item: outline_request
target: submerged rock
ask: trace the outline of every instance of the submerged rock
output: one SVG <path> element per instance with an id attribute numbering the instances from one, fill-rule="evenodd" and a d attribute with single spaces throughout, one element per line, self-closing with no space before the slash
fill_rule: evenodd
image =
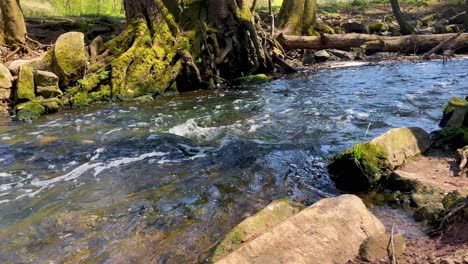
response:
<path id="1" fill-rule="evenodd" d="M 35 88 L 34 83 L 34 79 L 33 68 L 29 66 L 22 66 L 19 71 L 18 80 L 15 95 L 15 102 L 21 102 L 30 101 L 34 100 L 35 96 L 34 89 Z"/>
<path id="2" fill-rule="evenodd" d="M 343 195 L 338 197 L 323 199 L 273 227 L 265 233 L 242 246 L 216 263 L 345 263 L 355 258 L 359 253 L 360 245 L 370 236 L 385 233 L 385 228 L 380 221 L 367 210 L 363 202 L 355 195 Z"/>
<path id="3" fill-rule="evenodd" d="M 235 250 L 245 243 L 255 238 L 264 233 L 277 224 L 294 215 L 304 208 L 304 206 L 286 199 L 280 199 L 272 202 L 259 212 L 252 216 L 246 219 L 230 231 L 218 245 L 215 250 L 212 258 L 213 262 L 218 260 L 225 255 Z"/>
<path id="4" fill-rule="evenodd" d="M 2 100 L 9 99 L 11 96 L 11 91 L 13 78 L 9 70 L 2 64 L 0 64 L 0 101 Z"/>
<path id="5" fill-rule="evenodd" d="M 36 89 L 36 95 L 41 96 L 45 98 L 50 98 L 55 97 L 62 94 L 62 92 L 59 87 L 59 77 L 53 73 L 51 72 L 37 70 L 34 76 L 34 77 Z"/>
<path id="6" fill-rule="evenodd" d="M 85 48 L 84 39 L 84 34 L 79 32 L 70 32 L 62 35 L 58 38 L 53 48 L 52 68 L 54 73 L 58 75 L 60 79 L 60 87 L 66 87 L 70 85 L 74 82 L 83 77 L 87 64 L 88 55 Z M 45 58 L 47 58 L 46 54 Z"/>

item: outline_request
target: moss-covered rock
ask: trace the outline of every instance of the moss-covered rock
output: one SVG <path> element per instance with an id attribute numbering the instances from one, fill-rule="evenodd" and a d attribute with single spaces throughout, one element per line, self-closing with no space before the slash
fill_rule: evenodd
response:
<path id="1" fill-rule="evenodd" d="M 34 75 L 34 79 L 36 90 L 36 94 L 37 96 L 41 96 L 44 98 L 50 98 L 58 96 L 62 94 L 62 92 L 59 87 L 59 80 L 58 76 L 51 72 L 43 71 L 40 70 L 36 71 Z"/>
<path id="2" fill-rule="evenodd" d="M 265 83 L 270 81 L 270 78 L 264 74 L 258 74 L 256 75 L 252 75 L 235 79 L 232 83 L 233 85 L 240 86 L 253 85 Z"/>
<path id="3" fill-rule="evenodd" d="M 11 96 L 11 91 L 13 78 L 9 70 L 4 65 L 0 63 L 0 101 L 5 99 L 9 99 Z"/>
<path id="4" fill-rule="evenodd" d="M 423 153 L 429 148 L 432 142 L 429 134 L 421 128 L 413 127 L 408 128 L 399 128 L 391 129 L 385 133 L 371 140 L 370 143 L 378 146 L 382 148 L 386 154 L 386 159 L 391 169 L 395 169 L 398 166 L 402 165 L 407 159 Z"/>
<path id="5" fill-rule="evenodd" d="M 332 180 L 334 181 L 338 189 L 349 191 L 363 191 L 368 189 L 380 180 L 387 168 L 385 161 L 386 154 L 382 148 L 376 145 L 366 143 L 362 143 L 356 145 L 344 152 L 334 157 L 328 167 L 330 171 Z"/>
<path id="6" fill-rule="evenodd" d="M 79 79 L 83 77 L 87 64 L 88 55 L 85 48 L 84 39 L 84 34 L 80 32 L 69 32 L 60 36 L 57 40 L 53 48 L 52 69 L 60 78 L 60 86 L 64 88 L 69 86 Z"/>
<path id="7" fill-rule="evenodd" d="M 464 146 L 468 145 L 468 128 L 466 127 L 454 128 L 447 128 L 447 127 L 433 133 L 434 143 L 435 141 L 434 146 L 437 147 L 444 147 L 449 146 L 455 148 L 455 149 L 464 147 Z"/>
<path id="8" fill-rule="evenodd" d="M 22 121 L 30 121 L 36 119 L 45 113 L 46 109 L 45 108 L 41 103 L 32 101 L 30 102 L 22 103 L 18 105 L 15 107 L 16 119 Z"/>
<path id="9" fill-rule="evenodd" d="M 90 105 L 93 101 L 92 99 L 87 92 L 78 92 L 72 96 L 71 101 L 72 106 L 77 108 L 84 107 Z"/>
<path id="10" fill-rule="evenodd" d="M 428 204 L 435 203 L 440 203 L 444 197 L 443 194 L 436 192 L 431 192 L 427 193 L 413 193 L 410 195 L 412 204 L 415 208 L 419 208 Z"/>
<path id="11" fill-rule="evenodd" d="M 437 222 L 437 221 L 443 213 L 444 211 L 444 207 L 442 203 L 431 203 L 418 208 L 414 215 L 415 220 L 418 221 L 423 221 L 429 224 L 433 224 Z"/>
<path id="12" fill-rule="evenodd" d="M 51 99 L 47 99 L 37 100 L 37 102 L 41 104 L 45 109 L 45 113 L 48 114 L 55 113 L 63 109 L 64 108 L 66 103 L 65 104 L 64 99 L 54 98 L 49 98 Z"/>
<path id="13" fill-rule="evenodd" d="M 380 21 L 375 21 L 369 25 L 369 29 L 370 33 L 379 33 L 390 30 L 389 29 L 389 26 L 386 24 Z"/>
<path id="14" fill-rule="evenodd" d="M 458 97 L 453 97 L 448 103 L 443 112 L 443 116 L 439 124 L 440 127 L 445 128 L 453 128 L 468 127 L 468 101 Z"/>
<path id="15" fill-rule="evenodd" d="M 434 22 L 437 18 L 437 14 L 430 14 L 432 15 L 428 15 L 424 17 L 419 20 L 422 24 L 423 26 L 427 26 L 430 24 L 428 23 Z"/>
<path id="16" fill-rule="evenodd" d="M 246 219 L 230 231 L 218 245 L 213 253 L 212 260 L 217 262 L 217 260 L 238 248 L 241 244 L 251 240 L 260 235 L 275 225 L 292 216 L 304 208 L 305 207 L 301 205 L 286 199 L 280 199 L 272 202 L 263 209 L 254 215 Z"/>
<path id="17" fill-rule="evenodd" d="M 443 198 L 442 203 L 445 209 L 452 209 L 464 200 L 464 198 L 458 191 L 454 191 L 449 193 Z"/>
<path id="18" fill-rule="evenodd" d="M 35 96 L 34 90 L 35 86 L 34 83 L 34 79 L 33 68 L 29 66 L 22 66 L 19 71 L 19 73 L 16 90 L 15 95 L 15 101 L 16 103 L 34 100 Z"/>

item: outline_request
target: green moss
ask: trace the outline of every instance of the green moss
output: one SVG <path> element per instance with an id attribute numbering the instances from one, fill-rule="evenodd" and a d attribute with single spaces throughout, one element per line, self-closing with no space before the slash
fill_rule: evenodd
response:
<path id="1" fill-rule="evenodd" d="M 446 114 L 454 112 L 457 107 L 468 107 L 468 101 L 458 97 L 452 97 L 445 108 L 444 109 L 444 114 Z"/>
<path id="2" fill-rule="evenodd" d="M 17 86 L 17 89 L 15 97 L 15 101 L 17 102 L 34 100 L 35 96 L 34 89 L 34 81 L 33 68 L 29 66 L 23 66 L 20 68 Z"/>
<path id="3" fill-rule="evenodd" d="M 256 75 L 252 75 L 235 79 L 232 83 L 234 85 L 239 85 L 237 86 L 246 85 L 253 85 L 265 83 L 270 81 L 270 78 L 264 74 L 258 74 Z"/>
<path id="4" fill-rule="evenodd" d="M 445 209 L 452 209 L 464 200 L 464 197 L 458 192 L 456 191 L 448 193 L 444 198 L 443 197 L 442 204 L 443 204 Z"/>
<path id="5" fill-rule="evenodd" d="M 41 103 L 32 101 L 20 104 L 15 107 L 16 117 L 17 120 L 24 121 L 30 121 L 36 119 L 42 115 L 46 112 L 46 109 Z"/>
<path id="6" fill-rule="evenodd" d="M 39 103 L 45 108 L 45 112 L 46 114 L 58 112 L 64 108 L 64 100 L 57 98 L 49 98 L 51 99 L 37 100 L 38 104 Z"/>
<path id="7" fill-rule="evenodd" d="M 371 33 L 378 33 L 389 30 L 389 26 L 388 25 L 384 23 L 379 21 L 375 21 L 369 25 L 369 29 Z"/>
<path id="8" fill-rule="evenodd" d="M 102 102 L 111 100 L 111 89 L 109 85 L 101 85 L 98 91 L 92 92 L 89 95 L 89 99 L 93 102 Z"/>
<path id="9" fill-rule="evenodd" d="M 79 92 L 72 96 L 71 102 L 73 107 L 78 107 L 76 108 L 88 106 L 91 102 L 92 104 L 92 100 L 89 96 L 88 93 L 84 92 Z"/>
<path id="10" fill-rule="evenodd" d="M 333 158 L 328 167 L 332 175 L 332 178 L 339 189 L 356 191 L 361 190 L 365 190 L 378 182 L 382 176 L 387 171 L 386 154 L 380 146 L 368 143 L 360 143 Z"/>
<path id="11" fill-rule="evenodd" d="M 436 147 L 440 147 L 449 146 L 455 148 L 460 148 L 465 146 L 468 145 L 468 128 L 464 127 L 456 128 L 450 128 L 446 127 L 436 132 L 434 138 L 434 146 Z"/>

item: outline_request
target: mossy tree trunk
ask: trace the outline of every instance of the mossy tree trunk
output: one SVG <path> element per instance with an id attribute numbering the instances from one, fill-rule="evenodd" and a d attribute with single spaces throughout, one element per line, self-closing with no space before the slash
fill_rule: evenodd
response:
<path id="1" fill-rule="evenodd" d="M 413 33 L 414 33 L 414 29 L 407 23 L 401 11 L 398 0 L 390 0 L 391 5 L 392 7 L 393 13 L 400 27 L 400 33 L 403 35 L 409 35 Z"/>
<path id="2" fill-rule="evenodd" d="M 278 22 L 279 26 L 282 30 L 282 32 L 288 35 L 314 35 L 317 33 L 314 29 L 316 17 L 316 0 L 285 0 L 282 4 L 279 14 Z"/>
<path id="3" fill-rule="evenodd" d="M 4 41 L 8 44 L 13 46 L 24 45 L 26 44 L 26 27 L 22 11 L 19 4 L 19 0 L 0 0 L 0 7 L 2 14 L 3 25 L 4 35 Z"/>
<path id="4" fill-rule="evenodd" d="M 267 50 L 271 42 L 267 42 L 267 37 L 259 30 L 253 14 L 250 9 L 252 5 L 251 1 L 229 0 L 185 1 L 153 0 L 125 0 L 124 4 L 127 20 L 127 25 L 124 31 L 119 35 L 105 44 L 97 64 L 91 66 L 91 73 L 104 69 L 110 70 L 111 85 L 113 93 L 128 96 L 135 96 L 161 93 L 170 88 L 181 91 L 197 88 L 203 86 L 215 85 L 223 81 L 258 72 L 264 72 L 272 69 L 273 65 Z"/>

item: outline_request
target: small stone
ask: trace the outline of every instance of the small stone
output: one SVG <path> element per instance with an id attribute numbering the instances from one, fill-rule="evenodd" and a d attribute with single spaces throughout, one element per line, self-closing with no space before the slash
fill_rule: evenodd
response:
<path id="1" fill-rule="evenodd" d="M 314 57 L 317 62 L 323 62 L 327 61 L 332 58 L 332 55 L 326 51 L 325 50 L 321 50 L 314 53 Z"/>
<path id="2" fill-rule="evenodd" d="M 11 91 L 13 78 L 9 70 L 2 64 L 0 64 L 0 101 L 4 99 L 9 99 L 11 95 Z"/>
<path id="3" fill-rule="evenodd" d="M 360 22 L 351 20 L 341 25 L 342 29 L 348 33 L 360 33 L 367 34 L 368 32 L 367 28 Z"/>

